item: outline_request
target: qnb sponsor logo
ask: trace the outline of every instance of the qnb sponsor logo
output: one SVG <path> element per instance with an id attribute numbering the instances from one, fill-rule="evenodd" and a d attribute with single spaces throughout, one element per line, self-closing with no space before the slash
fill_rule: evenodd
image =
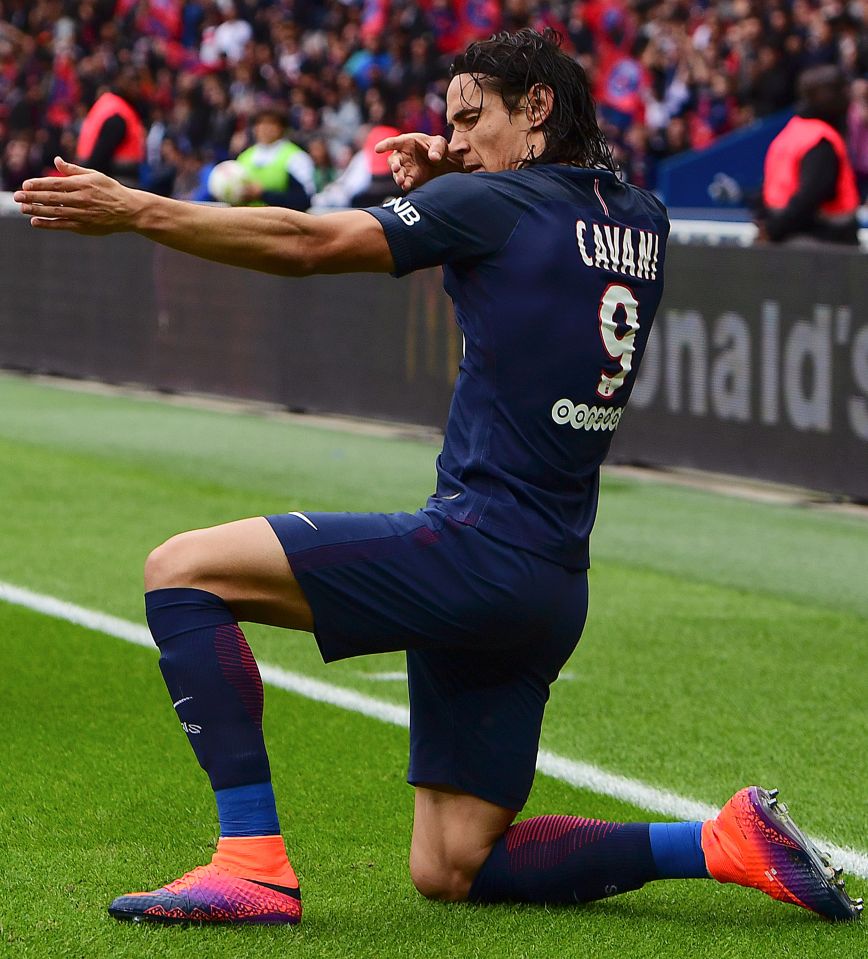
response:
<path id="1" fill-rule="evenodd" d="M 614 431 L 619 423 L 624 408 L 597 406 L 589 406 L 583 403 L 575 404 L 569 399 L 564 398 L 557 401 L 552 408 L 551 415 L 554 422 L 560 425 L 568 424 L 577 430 L 583 429 L 589 431 L 607 430 Z"/>
<path id="2" fill-rule="evenodd" d="M 386 208 L 391 208 L 407 226 L 411 226 L 420 221 L 420 214 L 412 204 L 407 199 L 400 197 L 388 199 L 383 205 Z"/>

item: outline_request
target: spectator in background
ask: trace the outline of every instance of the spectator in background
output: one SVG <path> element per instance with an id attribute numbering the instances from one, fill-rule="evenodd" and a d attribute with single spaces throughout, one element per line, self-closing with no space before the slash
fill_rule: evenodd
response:
<path id="1" fill-rule="evenodd" d="M 30 141 L 23 137 L 16 137 L 8 141 L 0 162 L 0 190 L 12 191 L 19 188 L 22 182 L 31 177 L 39 176 L 42 170 L 42 166 L 34 152 Z"/>
<path id="2" fill-rule="evenodd" d="M 233 65 L 239 62 L 244 55 L 247 45 L 253 39 L 253 31 L 249 22 L 238 17 L 238 12 L 234 0 L 217 0 L 217 7 L 220 12 L 220 23 L 206 26 L 203 32 L 200 50 L 200 58 L 203 64 L 210 66 L 217 65 L 223 60 Z"/>
<path id="3" fill-rule="evenodd" d="M 400 131 L 395 127 L 380 125 L 369 128 L 361 148 L 354 156 L 340 177 L 312 198 L 312 206 L 323 208 L 366 207 L 380 205 L 388 198 L 397 195 L 389 164 L 389 154 L 377 154 L 374 147 L 382 140 L 400 135 Z"/>
<path id="4" fill-rule="evenodd" d="M 111 90 L 107 90 L 99 95 L 82 123 L 76 150 L 76 162 L 109 175 L 129 186 L 138 186 L 140 167 L 145 158 L 146 130 L 135 104 L 139 90 L 135 73 L 132 68 L 127 68 L 120 73 Z"/>
<path id="5" fill-rule="evenodd" d="M 315 190 L 313 161 L 305 151 L 286 137 L 286 119 L 279 107 L 269 106 L 260 109 L 255 118 L 253 128 L 255 143 L 236 158 L 246 170 L 251 183 L 246 196 L 247 205 L 260 205 L 279 206 L 297 210 L 307 210 Z"/>
<path id="6" fill-rule="evenodd" d="M 388 73 L 393 63 L 392 56 L 385 48 L 381 35 L 370 34 L 365 39 L 363 48 L 357 51 L 352 55 L 344 66 L 344 70 L 352 77 L 359 89 L 366 91 L 379 80 Z"/>
<path id="7" fill-rule="evenodd" d="M 686 151 L 690 148 L 689 128 L 684 114 L 672 117 L 664 129 L 656 132 L 650 139 L 650 154 L 659 161 Z"/>
<path id="8" fill-rule="evenodd" d="M 792 103 L 794 98 L 795 76 L 790 64 L 779 47 L 771 43 L 763 43 L 759 47 L 749 94 L 756 116 L 763 117 L 779 111 Z"/>
<path id="9" fill-rule="evenodd" d="M 655 180 L 656 159 L 650 148 L 648 128 L 643 125 L 634 125 L 627 131 L 623 146 L 617 148 L 616 157 L 627 181 L 639 187 L 646 188 Z"/>
<path id="10" fill-rule="evenodd" d="M 171 197 L 175 195 L 175 183 L 184 164 L 184 156 L 173 139 L 165 136 L 160 145 L 160 152 L 157 162 L 149 168 L 149 192 L 162 196 Z"/>
<path id="11" fill-rule="evenodd" d="M 348 73 L 341 73 L 337 78 L 335 86 L 325 91 L 325 105 L 322 111 L 322 132 L 326 137 L 333 152 L 340 145 L 350 147 L 354 142 L 363 121 L 362 113 L 354 81 Z"/>
<path id="12" fill-rule="evenodd" d="M 848 86 L 841 70 L 835 66 L 821 66 L 806 70 L 798 79 L 800 101 L 797 113 L 770 145 L 766 158 L 763 197 L 765 210 L 760 220 L 760 237 L 771 242 L 783 242 L 804 239 L 854 245 L 858 243 L 858 223 L 856 215 L 859 202 L 855 176 L 842 135 L 849 106 Z"/>
<path id="13" fill-rule="evenodd" d="M 230 140 L 236 128 L 236 117 L 230 108 L 228 91 L 218 74 L 204 76 L 201 86 L 201 98 L 199 102 L 200 121 L 197 133 L 197 145 L 206 145 L 214 154 L 218 161 L 228 158 Z"/>
<path id="14" fill-rule="evenodd" d="M 317 195 L 337 178 L 337 172 L 334 167 L 326 140 L 321 136 L 316 136 L 309 141 L 308 151 L 314 166 L 313 172 L 315 191 Z"/>
<path id="15" fill-rule="evenodd" d="M 704 148 L 726 133 L 793 102 L 795 76 L 808 65 L 836 63 L 850 80 L 868 78 L 868 2 L 837 0 L 503 0 L 224 0 L 0 0 L 0 156 L 11 138 L 26 138 L 41 169 L 50 171 L 52 157 L 78 138 L 84 110 L 126 70 L 133 70 L 141 80 L 135 108 L 147 128 L 159 122 L 149 146 L 149 165 L 158 165 L 163 135 L 172 138 L 181 154 L 219 160 L 229 156 L 232 135 L 246 128 L 262 100 L 287 105 L 290 131 L 301 146 L 323 135 L 332 161 L 342 169 L 354 153 L 361 124 L 384 124 L 443 134 L 444 59 L 471 40 L 504 28 L 553 26 L 567 37 L 566 48 L 590 73 L 611 144 L 621 155 L 648 156 L 637 144 L 650 136 L 655 162 L 675 150 Z M 656 163 L 638 162 L 653 189 Z M 665 129 L 677 117 L 675 137 Z"/>
<path id="16" fill-rule="evenodd" d="M 203 201 L 209 198 L 207 183 L 208 175 L 213 167 L 213 161 L 205 159 L 199 151 L 194 150 L 187 153 L 180 153 L 181 160 L 174 180 L 172 196 L 177 199 L 196 201 Z"/>
<path id="17" fill-rule="evenodd" d="M 868 201 L 868 80 L 861 79 L 854 82 L 851 89 L 851 102 L 848 114 L 848 130 L 847 137 L 848 147 L 857 182 L 857 187 L 862 202 Z"/>

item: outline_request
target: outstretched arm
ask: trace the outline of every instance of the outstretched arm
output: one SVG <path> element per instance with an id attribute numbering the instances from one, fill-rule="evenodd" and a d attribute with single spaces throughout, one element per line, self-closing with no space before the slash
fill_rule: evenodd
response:
<path id="1" fill-rule="evenodd" d="M 54 164 L 64 176 L 27 180 L 13 198 L 37 229 L 69 231 L 87 235 L 105 235 L 118 232 L 136 232 L 156 242 L 213 261 L 280 275 L 302 276 L 316 273 L 393 272 L 394 262 L 382 226 L 373 216 L 360 210 L 316 216 L 280 208 L 218 208 L 173 200 L 126 188 L 110 177 L 57 159 Z"/>

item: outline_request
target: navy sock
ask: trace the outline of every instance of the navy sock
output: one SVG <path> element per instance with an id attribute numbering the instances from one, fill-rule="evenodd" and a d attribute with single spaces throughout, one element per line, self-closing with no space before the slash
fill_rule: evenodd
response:
<path id="1" fill-rule="evenodd" d="M 668 879 L 683 878 L 709 878 L 701 843 L 702 821 L 695 822 L 653 823 L 649 825 L 649 835 L 653 857 L 660 877 Z"/>
<path id="2" fill-rule="evenodd" d="M 233 831 L 226 835 L 260 835 L 280 832 L 270 784 L 270 769 L 262 732 L 263 688 L 256 662 L 237 621 L 223 600 L 209 592 L 187 587 L 154 590 L 145 595 L 148 624 L 161 653 L 159 664 L 176 711 L 199 762 L 208 775 L 217 796 L 219 815 Z M 261 824 L 266 832 L 244 832 Z M 248 791 L 238 792 L 236 787 L 252 787 Z"/>
<path id="3" fill-rule="evenodd" d="M 471 901 L 489 903 L 509 901 L 563 904 L 591 901 L 639 888 L 646 882 L 659 878 L 651 849 L 648 824 L 621 824 L 564 816 L 542 816 L 512 825 L 495 845 L 476 877 L 468 897 Z"/>

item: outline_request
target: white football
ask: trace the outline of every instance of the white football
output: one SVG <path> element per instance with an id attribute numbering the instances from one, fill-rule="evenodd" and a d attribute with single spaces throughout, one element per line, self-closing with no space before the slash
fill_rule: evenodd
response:
<path id="1" fill-rule="evenodd" d="M 215 199 L 232 205 L 236 205 L 242 202 L 249 183 L 247 172 L 241 164 L 233 160 L 228 160 L 217 164 L 209 174 L 207 183 L 208 191 Z"/>

